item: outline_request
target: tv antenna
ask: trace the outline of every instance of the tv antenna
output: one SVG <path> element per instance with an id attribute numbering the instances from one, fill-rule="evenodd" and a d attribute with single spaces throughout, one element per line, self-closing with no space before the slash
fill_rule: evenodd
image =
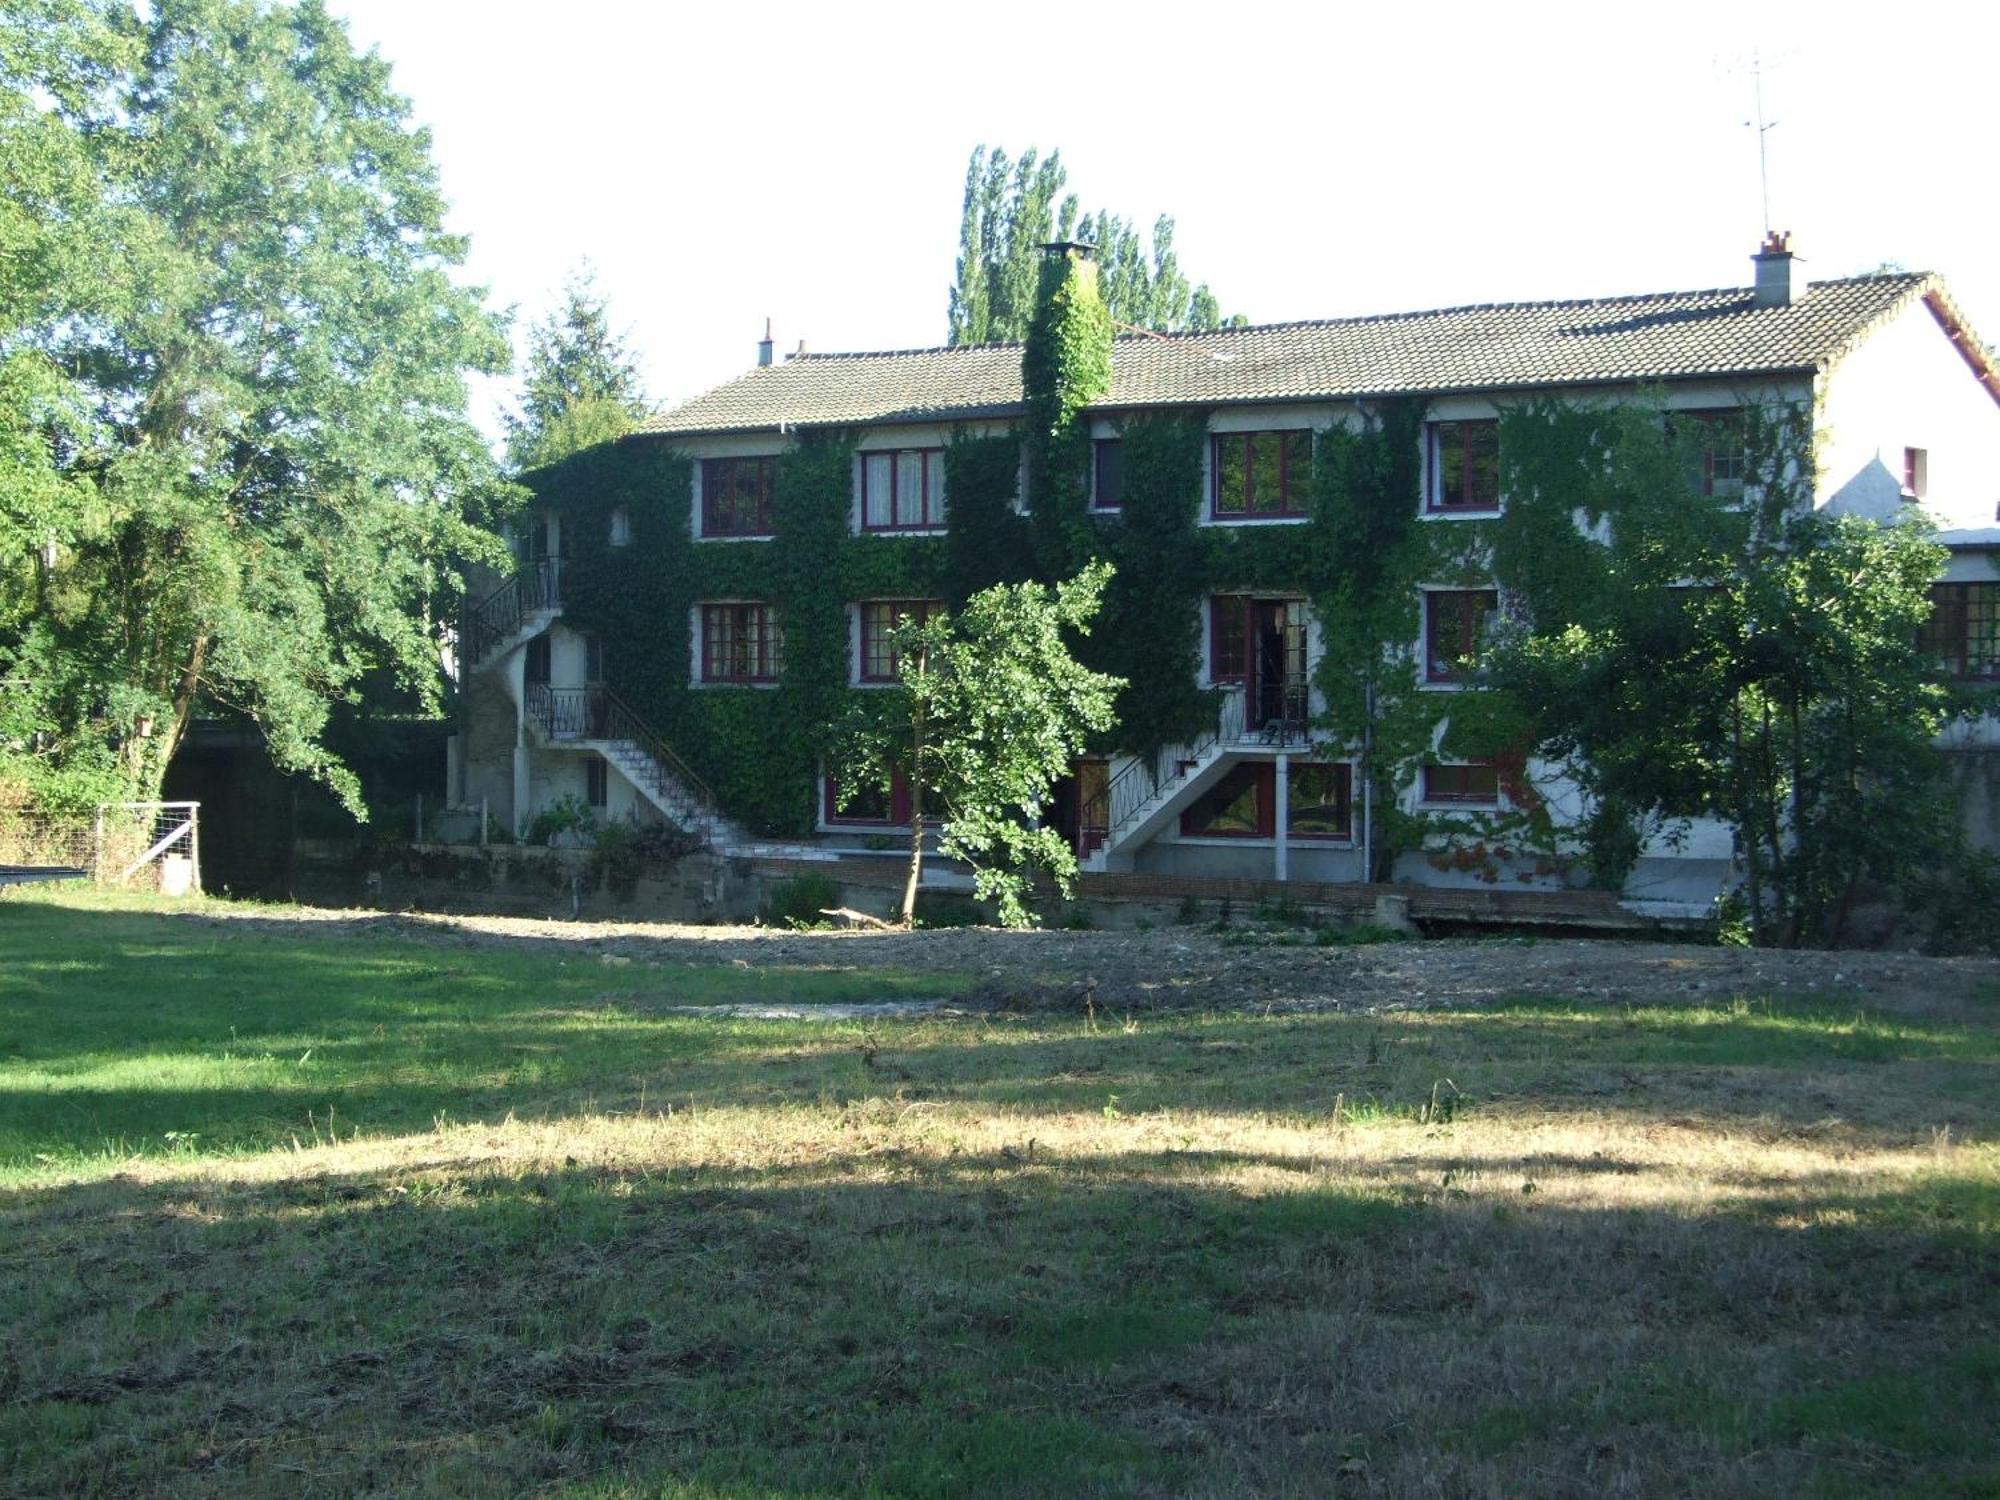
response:
<path id="1" fill-rule="evenodd" d="M 1761 202 L 1764 229 L 1767 234 L 1773 225 L 1770 203 L 1767 136 L 1780 122 L 1766 117 L 1762 88 L 1763 73 L 1781 59 L 1765 59 L 1759 51 L 1752 51 L 1746 67 L 1753 80 L 1754 119 L 1743 121 L 1745 128 L 1754 128 L 1757 136 Z"/>

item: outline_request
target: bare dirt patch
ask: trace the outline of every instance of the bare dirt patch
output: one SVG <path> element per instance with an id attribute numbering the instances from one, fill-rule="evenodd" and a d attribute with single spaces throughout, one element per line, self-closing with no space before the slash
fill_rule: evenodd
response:
<path id="1" fill-rule="evenodd" d="M 990 929 L 796 932 L 756 927 L 630 922 L 568 922 L 497 916 L 362 913 L 289 907 L 280 918 L 261 908 L 210 905 L 199 920 L 306 926 L 315 932 L 394 937 L 448 945 L 554 947 L 614 967 L 629 964 L 731 964 L 747 968 L 852 970 L 870 968 L 976 977 L 970 986 L 946 997 L 959 1004 L 998 1009 L 1243 1009 L 1368 1011 L 1473 1007 L 1521 997 L 1586 1003 L 1711 1004 L 1751 995 L 1820 996 L 1830 1004 L 1854 1001 L 1889 1009 L 1955 1007 L 2000 992 L 2000 960 L 1867 952 L 1786 952 L 1685 944 L 1538 938 L 1451 939 L 1318 947 L 1307 929 L 1174 927 L 1143 933 Z"/>

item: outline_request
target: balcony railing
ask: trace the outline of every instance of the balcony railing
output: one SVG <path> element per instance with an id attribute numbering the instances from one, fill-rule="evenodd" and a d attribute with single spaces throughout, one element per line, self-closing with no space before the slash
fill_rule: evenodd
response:
<path id="1" fill-rule="evenodd" d="M 1310 687 L 1303 679 L 1264 684 L 1257 693 L 1255 711 L 1250 711 L 1249 696 L 1241 687 L 1227 687 L 1221 692 L 1215 729 L 1190 745 L 1164 748 L 1130 762 L 1079 808 L 1077 854 L 1084 858 L 1102 846 L 1156 798 L 1185 779 L 1215 748 L 1304 746 L 1309 740 Z"/>
<path id="2" fill-rule="evenodd" d="M 702 810 L 713 810 L 716 801 L 710 788 L 656 731 L 607 687 L 596 685 L 568 690 L 534 683 L 526 689 L 525 714 L 550 743 L 625 742 L 637 746 L 651 765 L 635 769 L 633 775 L 650 780 L 650 790 L 663 794 L 676 788 Z"/>
<path id="3" fill-rule="evenodd" d="M 465 667 L 476 666 L 497 644 L 517 634 L 528 615 L 561 608 L 563 559 L 555 555 L 524 562 L 518 571 L 467 613 L 465 635 Z"/>

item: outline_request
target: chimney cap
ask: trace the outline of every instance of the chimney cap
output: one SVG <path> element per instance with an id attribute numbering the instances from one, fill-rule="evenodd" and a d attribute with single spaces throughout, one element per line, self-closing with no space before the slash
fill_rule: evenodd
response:
<path id="1" fill-rule="evenodd" d="M 1790 246 L 1791 234 L 1789 230 L 1783 231 L 1769 230 L 1757 254 L 1761 256 L 1789 255 L 1792 253 Z"/>

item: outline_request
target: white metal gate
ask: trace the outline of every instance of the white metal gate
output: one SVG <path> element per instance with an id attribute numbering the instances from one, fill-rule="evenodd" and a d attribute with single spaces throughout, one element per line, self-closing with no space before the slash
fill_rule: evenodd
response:
<path id="1" fill-rule="evenodd" d="M 97 812 L 94 843 L 96 877 L 99 883 L 123 886 L 139 883 L 173 896 L 200 893 L 199 802 L 134 802 L 101 805 Z"/>

